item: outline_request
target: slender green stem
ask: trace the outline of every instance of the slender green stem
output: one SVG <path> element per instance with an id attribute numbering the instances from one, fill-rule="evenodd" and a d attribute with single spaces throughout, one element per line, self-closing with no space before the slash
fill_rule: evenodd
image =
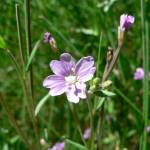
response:
<path id="1" fill-rule="evenodd" d="M 90 121 L 91 135 L 91 146 L 90 150 L 93 150 L 94 146 L 93 148 L 94 144 L 94 129 L 93 122 L 94 124 L 93 119 L 92 106 L 92 104 L 89 98 L 90 97 L 87 97 L 87 101 L 89 112 L 90 117 Z"/>
<path id="2" fill-rule="evenodd" d="M 98 53 L 97 64 L 96 68 L 97 72 L 96 71 L 96 76 L 99 76 L 99 69 L 100 61 L 101 51 L 101 47 L 102 35 L 103 35 L 101 31 L 99 42 L 99 46 Z"/>
<path id="3" fill-rule="evenodd" d="M 25 0 L 25 26 L 26 42 L 26 57 L 27 61 L 26 61 L 27 63 L 32 50 L 31 38 L 31 34 L 30 21 L 30 0 Z M 34 94 L 33 93 L 33 71 L 32 66 L 31 64 L 30 68 L 28 80 L 28 84 L 30 89 L 30 91 L 32 95 L 32 98 Z M 33 110 L 34 108 L 34 104 L 33 97 L 31 103 Z"/>
<path id="4" fill-rule="evenodd" d="M 2 106 L 5 110 L 8 116 L 10 122 L 15 129 L 18 134 L 24 143 L 28 148 L 28 149 L 33 150 L 33 148 L 28 141 L 27 137 L 25 136 L 23 132 L 19 127 L 12 114 L 12 113 L 8 107 L 7 103 L 6 103 L 4 99 L 3 101 L 3 98 L 0 92 L 0 102 Z"/>
<path id="5" fill-rule="evenodd" d="M 144 0 L 141 0 L 141 25 L 142 31 L 141 29 L 142 35 L 142 43 L 143 59 L 143 65 L 145 73 L 143 83 L 143 112 L 144 122 L 144 126 L 142 138 L 142 143 L 140 143 L 142 146 L 141 145 L 142 149 L 142 150 L 146 150 L 147 148 L 147 135 L 146 131 L 147 117 L 147 105 L 146 107 L 147 103 L 147 88 L 146 79 L 147 81 L 146 76 L 147 67 L 146 64 L 146 60 L 144 59 L 148 58 L 144 55 L 146 54 L 145 51 L 146 53 L 145 44 L 145 25 L 144 10 Z"/>
<path id="6" fill-rule="evenodd" d="M 19 6 L 17 3 L 15 7 L 16 9 L 16 20 L 17 24 L 18 38 L 19 48 L 20 58 L 22 67 L 23 79 L 25 76 L 25 71 L 24 73 L 25 69 L 25 63 L 23 55 L 23 44 L 22 33 L 21 28 L 22 30 L 20 15 Z M 24 97 L 23 99 L 24 100 L 23 103 L 23 108 L 22 106 L 23 109 L 22 114 L 22 118 L 24 121 L 25 123 L 25 115 L 26 107 L 25 109 L 26 105 L 26 101 Z"/>
<path id="7" fill-rule="evenodd" d="M 31 36 L 30 21 L 30 0 L 25 0 L 25 27 L 26 41 L 26 51 L 27 59 L 28 59 L 30 54 L 32 50 L 31 41 Z"/>
<path id="8" fill-rule="evenodd" d="M 20 5 L 16 4 L 16 17 L 17 25 L 18 37 L 19 47 L 20 55 L 21 63 L 23 67 L 23 72 L 24 70 L 24 66 L 25 62 L 23 56 L 23 42 L 21 28 L 21 23 L 19 10 L 19 6 Z"/>
<path id="9" fill-rule="evenodd" d="M 38 138 L 39 136 L 36 124 L 36 120 L 34 114 L 34 101 L 33 94 L 34 96 L 33 91 L 33 75 L 32 64 L 30 67 L 29 75 L 27 71 L 26 75 L 27 73 L 26 78 L 26 84 L 25 91 L 27 91 L 26 96 L 29 98 L 27 102 L 28 106 L 27 107 L 29 110 L 30 114 L 30 118 L 33 124 L 33 126 L 37 142 L 38 144 L 39 142 L 39 138 Z M 32 49 L 31 40 L 31 36 L 30 19 L 30 0 L 26 0 L 24 1 L 25 7 L 25 26 L 26 42 L 26 57 L 27 61 L 25 62 L 28 62 L 29 58 L 29 54 L 30 56 Z M 38 148 L 40 148 L 39 146 Z"/>

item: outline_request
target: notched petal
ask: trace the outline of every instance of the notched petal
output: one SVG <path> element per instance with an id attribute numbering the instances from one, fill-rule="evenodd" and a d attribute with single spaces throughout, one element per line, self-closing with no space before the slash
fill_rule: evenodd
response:
<path id="1" fill-rule="evenodd" d="M 68 53 L 63 53 L 62 55 L 61 53 L 60 60 L 63 61 L 70 62 L 71 60 L 71 55 Z"/>

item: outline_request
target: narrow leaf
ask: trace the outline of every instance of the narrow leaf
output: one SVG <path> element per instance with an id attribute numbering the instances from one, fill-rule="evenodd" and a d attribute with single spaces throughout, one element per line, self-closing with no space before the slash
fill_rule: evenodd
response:
<path id="1" fill-rule="evenodd" d="M 105 100 L 105 97 L 100 97 L 97 103 L 96 110 L 98 110 L 103 104 Z"/>
<path id="2" fill-rule="evenodd" d="M 103 94 L 107 95 L 105 96 L 111 96 L 109 97 L 114 96 L 116 95 L 116 94 L 110 91 L 106 90 L 101 90 Z"/>
<path id="3" fill-rule="evenodd" d="M 42 98 L 38 104 L 35 109 L 35 116 L 37 116 L 37 115 L 46 101 L 47 101 L 50 96 L 48 93 L 47 95 Z"/>
<path id="4" fill-rule="evenodd" d="M 74 147 L 74 148 L 78 148 L 80 150 L 86 150 L 88 149 L 84 146 L 71 140 L 67 139 L 66 138 L 66 143 L 67 143 Z"/>
<path id="5" fill-rule="evenodd" d="M 32 61 L 35 55 L 37 50 L 39 47 L 41 40 L 38 40 L 35 45 L 28 60 L 26 68 L 26 70 L 27 72 L 29 68 L 31 63 L 32 63 Z"/>
<path id="6" fill-rule="evenodd" d="M 6 44 L 3 38 L 0 36 L 0 48 L 6 49 L 4 48 L 6 48 Z"/>

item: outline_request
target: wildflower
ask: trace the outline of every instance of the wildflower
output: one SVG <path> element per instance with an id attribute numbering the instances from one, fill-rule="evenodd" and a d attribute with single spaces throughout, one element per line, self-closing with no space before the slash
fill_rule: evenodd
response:
<path id="1" fill-rule="evenodd" d="M 147 126 L 146 130 L 149 134 L 150 132 L 150 126 Z"/>
<path id="2" fill-rule="evenodd" d="M 49 93 L 51 96 L 55 96 L 60 95 L 64 93 L 66 93 L 66 94 L 68 101 L 76 103 L 78 103 L 80 98 L 85 99 L 86 97 L 86 86 L 85 82 L 92 79 L 96 69 L 94 66 L 94 61 L 93 57 L 90 56 L 81 58 L 75 65 L 75 63 L 72 59 L 71 55 L 67 53 L 63 53 L 60 57 L 60 60 L 53 60 L 50 62 L 50 66 L 54 74 L 55 75 L 51 75 L 46 78 L 43 83 L 43 86 L 50 89 Z"/>
<path id="3" fill-rule="evenodd" d="M 87 128 L 84 132 L 83 137 L 85 139 L 89 139 L 89 138 L 91 134 L 91 128 Z"/>
<path id="4" fill-rule="evenodd" d="M 135 20 L 135 18 L 133 16 L 125 14 L 122 14 L 120 17 L 120 28 L 122 31 L 127 30 L 132 26 Z"/>
<path id="5" fill-rule="evenodd" d="M 60 142 L 56 143 L 56 144 L 52 146 L 53 147 L 47 150 L 63 150 L 65 146 L 65 142 Z"/>
<path id="6" fill-rule="evenodd" d="M 134 80 L 142 80 L 144 77 L 144 72 L 143 68 L 137 68 L 134 74 Z"/>

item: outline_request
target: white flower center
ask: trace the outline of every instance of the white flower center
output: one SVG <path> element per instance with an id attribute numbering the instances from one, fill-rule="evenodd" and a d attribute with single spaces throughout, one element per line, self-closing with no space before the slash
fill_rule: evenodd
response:
<path id="1" fill-rule="evenodd" d="M 70 76 L 65 77 L 65 81 L 69 84 L 72 84 L 76 82 L 76 76 L 74 76 L 70 75 Z"/>

